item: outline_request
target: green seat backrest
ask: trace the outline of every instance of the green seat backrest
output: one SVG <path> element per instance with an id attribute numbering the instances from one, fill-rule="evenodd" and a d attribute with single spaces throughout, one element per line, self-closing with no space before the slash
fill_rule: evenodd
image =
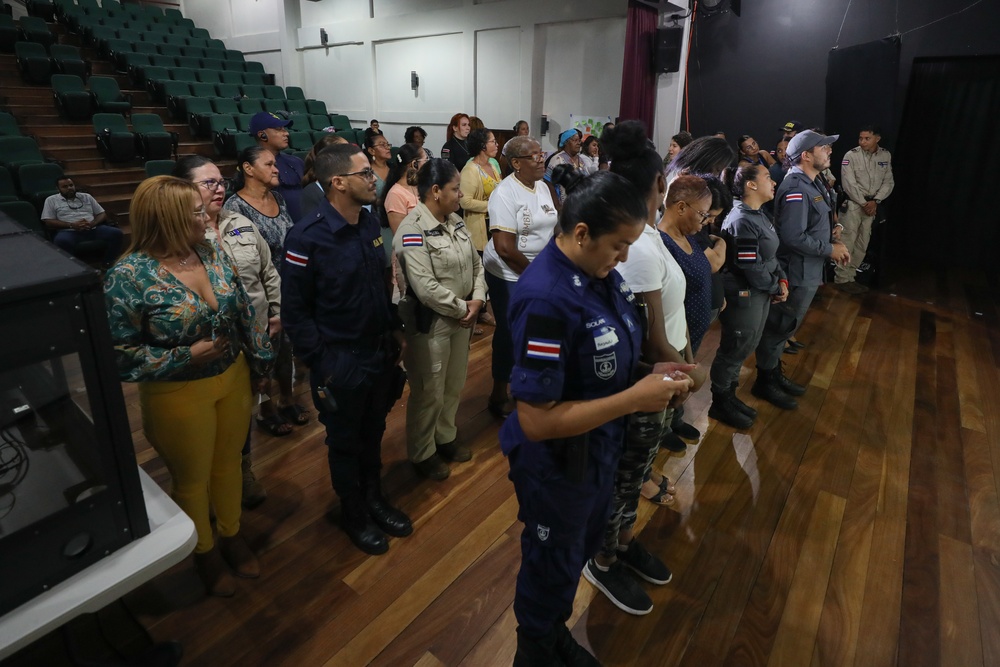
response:
<path id="1" fill-rule="evenodd" d="M 228 129 L 236 133 L 236 125 L 233 116 L 229 114 L 216 114 L 209 117 L 208 122 L 208 128 L 210 133 L 221 132 Z"/>
<path id="2" fill-rule="evenodd" d="M 303 89 L 295 86 L 289 86 L 285 88 L 286 94 L 286 99 L 291 100 L 306 100 Z"/>
<path id="3" fill-rule="evenodd" d="M 223 98 L 228 98 L 234 100 L 241 96 L 240 87 L 234 84 L 220 83 L 215 86 L 217 96 Z"/>
<path id="4" fill-rule="evenodd" d="M 15 43 L 15 54 L 17 58 L 48 58 L 48 54 L 45 48 L 41 43 L 21 41 Z"/>
<path id="5" fill-rule="evenodd" d="M 109 130 L 114 133 L 123 132 L 129 132 L 127 123 L 121 114 L 109 113 L 98 113 L 93 115 L 93 128 L 97 134 L 105 130 Z"/>
<path id="6" fill-rule="evenodd" d="M 189 68 L 177 68 L 173 70 L 173 80 L 180 81 L 197 82 L 197 76 L 194 70 Z"/>
<path id="7" fill-rule="evenodd" d="M 0 202 L 0 212 L 4 213 L 17 222 L 29 230 L 43 237 L 45 236 L 45 230 L 33 205 L 25 201 L 13 201 L 11 202 Z"/>
<path id="8" fill-rule="evenodd" d="M 265 99 L 265 96 L 263 87 L 258 85 L 244 85 L 242 88 L 243 95 L 248 98 L 253 99 Z"/>
<path id="9" fill-rule="evenodd" d="M 217 84 L 221 84 L 221 72 L 214 70 L 199 68 L 196 72 L 199 82 Z"/>
<path id="10" fill-rule="evenodd" d="M 227 49 L 225 53 L 226 53 L 226 59 L 239 62 L 243 62 L 245 59 L 244 54 L 240 51 L 235 50 L 231 49 Z"/>
<path id="11" fill-rule="evenodd" d="M 235 121 L 237 126 L 237 129 L 242 132 L 249 132 L 250 123 L 253 117 L 253 114 L 239 114 L 234 116 Z"/>
<path id="12" fill-rule="evenodd" d="M 75 75 L 56 74 L 52 76 L 51 82 L 52 88 L 55 93 L 82 92 L 86 91 L 83 81 L 80 77 Z"/>
<path id="13" fill-rule="evenodd" d="M 92 76 L 89 81 L 90 90 L 99 101 L 110 101 L 119 99 L 122 94 L 117 82 L 114 78 L 101 76 Z"/>
<path id="14" fill-rule="evenodd" d="M 273 99 L 282 100 L 286 99 L 284 89 L 276 85 L 266 85 L 263 87 L 265 99 Z"/>
<path id="15" fill-rule="evenodd" d="M 50 49 L 50 56 L 56 60 L 81 60 L 82 58 L 79 49 L 75 46 L 69 45 L 53 44 Z"/>
<path id="16" fill-rule="evenodd" d="M 57 179 L 65 175 L 62 168 L 58 164 L 50 163 L 38 163 L 22 166 L 18 173 L 19 186 L 22 195 L 29 198 L 38 193 L 55 190 Z"/>
<path id="17" fill-rule="evenodd" d="M 186 110 L 189 115 L 210 115 L 215 113 L 212 104 L 212 100 L 204 98 L 192 97 L 186 101 Z"/>
<path id="18" fill-rule="evenodd" d="M 5 112 L 0 112 L 0 137 L 15 136 L 22 136 L 22 133 L 16 120 L 12 114 Z"/>
<path id="19" fill-rule="evenodd" d="M 160 116 L 156 114 L 140 113 L 131 115 L 133 131 L 138 134 L 161 133 L 166 131 Z"/>
<path id="20" fill-rule="evenodd" d="M 204 82 L 196 82 L 190 84 L 191 94 L 192 96 L 210 99 L 216 96 L 215 84 Z"/>

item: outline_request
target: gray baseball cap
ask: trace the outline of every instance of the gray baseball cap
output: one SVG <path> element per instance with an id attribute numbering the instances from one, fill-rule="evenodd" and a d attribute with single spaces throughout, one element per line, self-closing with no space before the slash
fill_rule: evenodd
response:
<path id="1" fill-rule="evenodd" d="M 823 135 L 811 130 L 804 130 L 790 139 L 786 151 L 787 156 L 792 159 L 799 157 L 804 152 L 819 146 L 832 144 L 839 139 L 839 135 Z"/>

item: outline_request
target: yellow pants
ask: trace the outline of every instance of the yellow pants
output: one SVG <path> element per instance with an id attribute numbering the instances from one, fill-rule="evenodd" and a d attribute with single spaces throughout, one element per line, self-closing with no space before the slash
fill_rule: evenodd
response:
<path id="1" fill-rule="evenodd" d="M 228 537 L 236 535 L 240 526 L 242 485 L 241 453 L 251 419 L 250 369 L 241 354 L 226 371 L 216 376 L 192 381 L 155 381 L 140 383 L 139 388 L 144 431 L 148 440 L 164 461 L 172 477 L 172 498 L 196 525 L 198 538 L 195 553 L 204 553 L 212 549 L 213 539 L 209 515 L 209 502 L 214 507 L 219 535 Z"/>

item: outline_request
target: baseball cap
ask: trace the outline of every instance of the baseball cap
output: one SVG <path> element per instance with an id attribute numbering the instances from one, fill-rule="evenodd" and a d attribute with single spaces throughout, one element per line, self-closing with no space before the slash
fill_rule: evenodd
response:
<path id="1" fill-rule="evenodd" d="M 273 129 L 292 126 L 292 120 L 282 118 L 274 113 L 262 111 L 254 114 L 249 124 L 249 134 L 254 135 L 266 129 L 271 128 Z"/>
<path id="2" fill-rule="evenodd" d="M 786 123 L 782 126 L 781 131 L 784 132 L 800 132 L 805 129 L 805 125 L 798 121 L 793 120 Z"/>
<path id="3" fill-rule="evenodd" d="M 794 159 L 801 155 L 805 151 L 810 150 L 818 146 L 829 145 L 839 139 L 839 135 L 823 135 L 811 130 L 804 130 L 790 139 L 786 149 L 786 153 L 789 158 Z"/>

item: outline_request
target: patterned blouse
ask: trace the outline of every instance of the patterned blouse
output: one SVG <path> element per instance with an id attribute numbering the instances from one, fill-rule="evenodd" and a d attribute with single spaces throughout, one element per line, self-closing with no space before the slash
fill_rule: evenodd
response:
<path id="1" fill-rule="evenodd" d="M 280 272 L 282 260 L 284 256 L 283 245 L 286 234 L 292 227 L 294 222 L 289 214 L 287 206 L 283 198 L 279 193 L 272 191 L 279 208 L 278 216 L 270 217 L 259 211 L 237 193 L 232 196 L 223 204 L 226 210 L 243 215 L 254 223 L 265 240 L 271 252 L 271 260 L 275 267 Z"/>
<path id="2" fill-rule="evenodd" d="M 110 328 L 121 378 L 127 382 L 193 380 L 215 376 L 225 371 L 243 350 L 254 376 L 266 375 L 275 356 L 266 329 L 260 325 L 248 296 L 226 256 L 214 243 L 196 245 L 196 251 L 205 268 L 218 303 L 218 311 L 213 310 L 206 301 L 176 278 L 161 262 L 144 252 L 135 252 L 121 258 L 106 274 L 104 288 Z M 222 357 L 209 363 L 192 365 L 190 346 L 201 339 L 228 336 L 229 348 Z"/>

